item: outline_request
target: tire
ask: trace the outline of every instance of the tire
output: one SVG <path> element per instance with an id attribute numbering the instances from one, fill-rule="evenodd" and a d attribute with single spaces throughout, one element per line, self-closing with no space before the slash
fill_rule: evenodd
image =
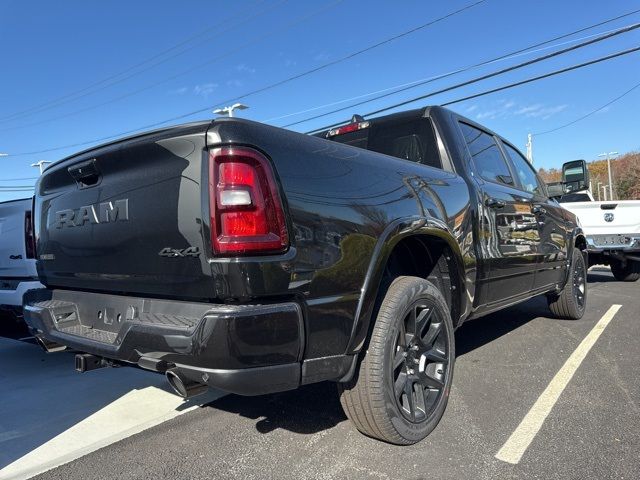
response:
<path id="1" fill-rule="evenodd" d="M 637 281 L 640 277 L 640 262 L 637 261 L 627 260 L 625 265 L 620 261 L 611 261 L 610 266 L 612 272 L 617 281 L 633 282 Z"/>
<path id="2" fill-rule="evenodd" d="M 350 382 L 338 384 L 341 403 L 346 414 L 360 432 L 371 437 L 397 445 L 408 445 L 416 443 L 423 439 L 436 427 L 445 411 L 452 381 L 455 357 L 454 330 L 449 309 L 443 295 L 430 281 L 416 277 L 402 276 L 396 278 L 390 285 L 380 306 L 367 348 L 363 353 L 356 374 Z"/>
<path id="3" fill-rule="evenodd" d="M 578 248 L 574 248 L 572 254 L 571 266 L 568 279 L 563 289 L 560 293 L 547 296 L 548 304 L 551 311 L 556 317 L 566 319 L 577 320 L 583 317 L 586 308 L 587 294 L 587 270 L 582 252 Z"/>

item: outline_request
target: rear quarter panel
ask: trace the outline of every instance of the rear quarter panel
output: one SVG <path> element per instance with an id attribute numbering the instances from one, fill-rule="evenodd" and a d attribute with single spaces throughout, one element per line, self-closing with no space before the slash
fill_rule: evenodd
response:
<path id="1" fill-rule="evenodd" d="M 396 158 L 333 142 L 251 122 L 237 120 L 216 122 L 208 132 L 207 145 L 240 144 L 259 147 L 274 164 L 290 220 L 289 231 L 292 247 L 288 255 L 270 261 L 245 259 L 234 263 L 211 258 L 213 267 L 221 276 L 235 267 L 249 272 L 261 269 L 262 275 L 246 275 L 246 282 L 236 282 L 234 288 L 242 286 L 246 295 L 274 293 L 275 284 L 265 288 L 270 279 L 281 278 L 280 293 L 299 296 L 306 308 L 307 343 L 305 358 L 314 358 L 344 353 L 352 333 L 365 280 L 384 249 L 379 246 L 392 241 L 390 235 L 406 234 L 413 228 L 417 234 L 424 227 L 439 229 L 450 237 L 458 249 L 472 240 L 468 185 L 455 174 Z M 404 225 L 399 233 L 392 225 Z M 258 278 L 260 284 L 252 284 Z"/>

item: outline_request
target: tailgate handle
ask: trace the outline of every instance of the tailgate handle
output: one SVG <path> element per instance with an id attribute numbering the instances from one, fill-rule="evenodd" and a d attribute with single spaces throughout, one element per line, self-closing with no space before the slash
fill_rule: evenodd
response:
<path id="1" fill-rule="evenodd" d="M 83 188 L 95 185 L 99 182 L 101 176 L 96 164 L 96 159 L 91 159 L 91 160 L 78 164 L 72 166 L 68 168 L 68 171 L 81 188 Z"/>

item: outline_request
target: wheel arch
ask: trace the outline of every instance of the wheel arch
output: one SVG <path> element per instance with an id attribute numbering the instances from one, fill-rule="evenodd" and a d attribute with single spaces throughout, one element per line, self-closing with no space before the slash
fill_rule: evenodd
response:
<path id="1" fill-rule="evenodd" d="M 364 345 L 369 332 L 379 293 L 384 286 L 385 274 L 390 264 L 400 257 L 407 248 L 414 256 L 417 252 L 413 249 L 421 248 L 429 256 L 429 260 L 422 262 L 405 262 L 396 273 L 400 275 L 411 275 L 429 278 L 429 267 L 433 268 L 438 260 L 435 255 L 439 253 L 445 257 L 452 289 L 448 292 L 443 292 L 446 298 L 450 298 L 454 327 L 459 325 L 469 310 L 468 299 L 473 297 L 473 292 L 468 292 L 469 283 L 466 279 L 465 265 L 459 244 L 444 222 L 433 218 L 417 217 L 398 219 L 389 225 L 377 241 L 363 284 L 350 339 L 346 354 L 358 353 Z"/>
<path id="2" fill-rule="evenodd" d="M 568 250 L 567 266 L 562 285 L 563 288 L 570 279 L 570 271 L 571 257 L 574 248 L 578 248 L 581 252 L 587 269 L 589 268 L 587 244 L 586 238 L 581 228 L 576 226 L 571 232 L 567 242 Z"/>
<path id="3" fill-rule="evenodd" d="M 586 237 L 580 227 L 576 227 L 572 233 L 572 240 L 571 245 L 574 247 L 579 249 L 582 253 L 587 268 L 589 268 L 588 255 L 588 246 L 587 242 Z"/>

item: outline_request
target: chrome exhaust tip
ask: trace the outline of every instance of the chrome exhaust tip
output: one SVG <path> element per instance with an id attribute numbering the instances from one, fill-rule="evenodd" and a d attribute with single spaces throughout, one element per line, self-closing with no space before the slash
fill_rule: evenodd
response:
<path id="1" fill-rule="evenodd" d="M 38 345 L 47 353 L 52 353 L 66 350 L 67 348 L 66 346 L 50 341 L 45 338 L 39 336 L 35 336 L 35 339 Z"/>
<path id="2" fill-rule="evenodd" d="M 165 373 L 166 377 L 169 384 L 175 392 L 177 394 L 183 398 L 186 399 L 205 393 L 209 387 L 205 384 L 194 381 L 184 376 L 184 374 L 177 368 L 170 368 Z"/>

